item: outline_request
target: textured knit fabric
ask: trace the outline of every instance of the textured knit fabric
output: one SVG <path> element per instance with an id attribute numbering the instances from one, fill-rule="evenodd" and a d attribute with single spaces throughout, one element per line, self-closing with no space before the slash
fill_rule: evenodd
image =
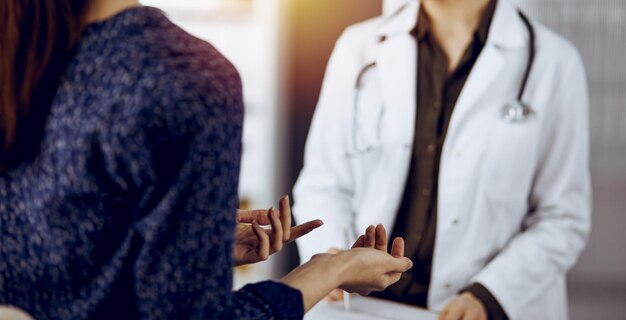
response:
<path id="1" fill-rule="evenodd" d="M 232 65 L 208 44 L 192 37 L 171 23 L 155 8 L 132 8 L 106 21 L 88 27 L 74 53 L 50 109 L 39 154 L 32 160 L 0 173 L 0 303 L 20 307 L 39 319 L 302 319 L 303 307 L 300 292 L 274 282 L 251 285 L 232 293 L 232 257 L 242 132 L 243 106 L 240 79 Z"/>

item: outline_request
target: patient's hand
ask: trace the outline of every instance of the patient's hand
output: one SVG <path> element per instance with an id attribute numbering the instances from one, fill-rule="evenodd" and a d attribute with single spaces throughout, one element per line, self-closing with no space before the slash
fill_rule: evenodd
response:
<path id="1" fill-rule="evenodd" d="M 289 202 L 289 198 L 286 196 L 280 200 L 279 206 L 279 210 L 272 208 L 268 210 L 237 210 L 237 223 L 233 256 L 236 266 L 254 263 L 266 260 L 273 254 L 282 250 L 283 244 L 292 242 L 324 224 L 321 220 L 315 220 L 291 228 L 291 210 Z M 271 225 L 271 229 L 265 229 L 260 226 L 266 226 Z"/>
<path id="2" fill-rule="evenodd" d="M 367 228 L 364 234 L 360 236 L 353 245 L 352 248 L 372 248 L 387 252 L 388 248 L 388 243 L 386 230 L 382 224 L 375 226 L 372 225 Z M 402 238 L 396 238 L 393 242 L 391 251 L 393 256 L 402 256 L 404 252 L 404 242 Z M 324 300 L 334 302 L 343 300 L 343 295 L 344 291 L 338 288 L 327 295 Z M 337 249 L 331 249 L 328 253 L 336 253 L 341 252 Z"/>

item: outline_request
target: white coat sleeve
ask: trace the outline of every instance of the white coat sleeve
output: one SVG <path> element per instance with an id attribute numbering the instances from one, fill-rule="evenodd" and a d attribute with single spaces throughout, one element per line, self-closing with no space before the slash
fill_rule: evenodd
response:
<path id="1" fill-rule="evenodd" d="M 354 40 L 348 29 L 338 41 L 328 65 L 319 101 L 313 118 L 306 145 L 304 165 L 294 189 L 294 216 L 300 223 L 318 218 L 324 220 L 324 225 L 313 233 L 297 240 L 301 263 L 307 262 L 315 253 L 325 252 L 332 248 L 345 248 L 345 230 L 351 226 L 351 202 L 354 192 L 351 167 L 346 156 L 349 146 L 349 117 L 358 64 Z"/>
<path id="2" fill-rule="evenodd" d="M 583 63 L 573 47 L 569 58 L 565 55 L 550 107 L 552 108 L 544 130 L 538 166 L 530 196 L 532 212 L 526 217 L 522 231 L 471 281 L 483 285 L 496 297 L 511 319 L 517 318 L 523 308 L 549 286 L 566 274 L 575 263 L 586 244 L 591 223 L 591 193 L 589 165 L 589 104 L 587 83 Z"/>

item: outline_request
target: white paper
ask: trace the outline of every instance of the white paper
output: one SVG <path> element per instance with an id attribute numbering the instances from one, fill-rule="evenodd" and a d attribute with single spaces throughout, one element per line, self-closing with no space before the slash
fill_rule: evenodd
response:
<path id="1" fill-rule="evenodd" d="M 351 307 L 350 311 L 346 311 L 342 302 L 332 303 L 322 302 L 315 307 L 305 316 L 304 320 L 325 320 L 329 319 L 344 320 L 403 320 L 407 319 L 416 320 L 438 320 L 437 313 L 406 305 L 373 298 L 363 297 L 356 295 L 352 295 L 350 302 Z"/>

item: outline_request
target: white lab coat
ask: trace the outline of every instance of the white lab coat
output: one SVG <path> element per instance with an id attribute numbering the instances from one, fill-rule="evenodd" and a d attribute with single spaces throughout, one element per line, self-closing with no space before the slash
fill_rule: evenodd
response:
<path id="1" fill-rule="evenodd" d="M 506 123 L 502 117 L 502 106 L 516 99 L 528 61 L 529 33 L 512 4 L 505 0 L 499 0 L 488 40 L 467 81 L 453 112 L 442 153 L 439 177 L 437 230 L 428 303 L 430 308 L 440 311 L 460 290 L 477 281 L 489 289 L 512 319 L 567 319 L 566 273 L 575 263 L 586 242 L 590 228 L 591 195 L 588 157 L 589 149 L 588 96 L 584 68 L 576 49 L 567 41 L 534 21 L 537 53 L 524 98 L 536 114 L 522 123 Z M 390 229 L 394 223 L 404 190 L 411 158 L 414 135 L 416 95 L 416 42 L 409 32 L 415 26 L 419 8 L 419 1 L 411 1 L 394 15 L 376 18 L 350 27 L 339 40 L 331 59 L 307 143 L 304 168 L 294 189 L 295 202 L 294 213 L 299 222 L 321 217 L 326 225 L 318 231 L 298 241 L 302 260 L 306 261 L 314 254 L 331 248 L 346 246 L 345 232 L 354 227 L 362 233 L 369 224 L 383 223 Z M 370 152 L 354 154 L 354 85 L 360 71 L 373 61 L 377 64 L 365 77 L 359 95 L 358 123 L 364 128 L 360 134 L 374 136 L 380 118 L 380 141 Z"/>

